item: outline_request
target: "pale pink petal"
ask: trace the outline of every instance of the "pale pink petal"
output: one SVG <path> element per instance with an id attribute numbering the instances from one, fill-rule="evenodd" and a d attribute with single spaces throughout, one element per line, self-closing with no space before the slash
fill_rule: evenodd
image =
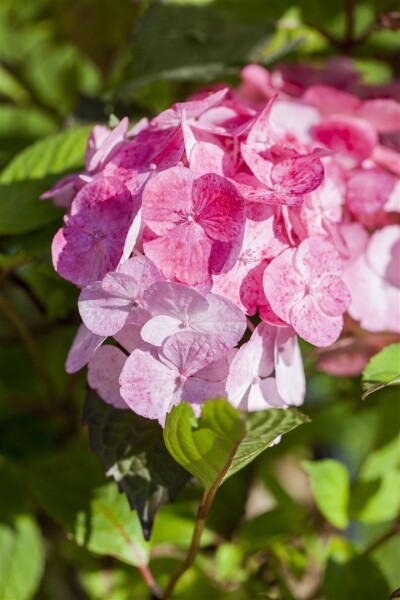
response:
<path id="1" fill-rule="evenodd" d="M 159 315 L 149 319 L 144 325 L 141 330 L 141 336 L 144 341 L 155 346 L 161 346 L 166 338 L 182 330 L 181 326 L 182 322 L 180 319 L 166 315 Z"/>
<path id="2" fill-rule="evenodd" d="M 243 222 L 243 200 L 233 184 L 219 175 L 210 173 L 196 179 L 193 185 L 193 206 L 196 220 L 210 238 L 226 242 L 235 239 L 239 234 L 241 230 Z"/>
<path id="3" fill-rule="evenodd" d="M 391 172 L 395 175 L 400 176 L 400 153 L 395 150 L 379 144 L 374 147 L 371 158 L 380 166 L 386 169 Z"/>
<path id="4" fill-rule="evenodd" d="M 246 143 L 256 151 L 264 151 L 268 146 L 270 142 L 270 136 L 269 123 L 271 110 L 278 95 L 275 95 L 266 105 L 254 122 L 248 134 Z"/>
<path id="5" fill-rule="evenodd" d="M 111 131 L 109 131 L 107 136 L 103 136 L 101 140 L 97 140 L 95 152 L 90 157 L 87 150 L 85 157 L 85 162 L 87 170 L 90 173 L 100 170 L 106 162 L 110 160 L 121 147 L 124 143 L 126 139 L 126 135 L 129 123 L 128 117 L 124 117 L 116 127 Z"/>
<path id="6" fill-rule="evenodd" d="M 108 336 L 113 335 L 119 331 L 125 324 L 132 306 L 132 302 L 125 297 L 121 297 L 111 294 L 103 289 L 101 282 L 96 282 L 82 289 L 79 299 L 78 304 L 81 317 L 86 326 L 94 333 L 98 335 Z"/>
<path id="7" fill-rule="evenodd" d="M 323 277 L 328 273 L 340 276 L 342 272 L 342 262 L 340 257 L 334 246 L 327 240 L 321 236 L 311 236 L 302 242 L 298 248 L 294 257 L 294 267 L 307 283 L 315 284 Z"/>
<path id="8" fill-rule="evenodd" d="M 304 295 L 305 285 L 303 280 L 293 267 L 293 259 L 296 251 L 293 249 L 287 249 L 277 257 L 266 267 L 263 278 L 264 291 L 274 313 L 284 321 L 290 324 L 290 309 L 292 305 L 301 300 Z"/>
<path id="9" fill-rule="evenodd" d="M 290 323 L 301 338 L 318 347 L 325 347 L 330 345 L 338 339 L 343 327 L 343 316 L 331 317 L 321 311 L 311 295 L 307 295 L 299 302 L 293 305 L 290 311 Z"/>
<path id="10" fill-rule="evenodd" d="M 74 373 L 78 371 L 86 365 L 96 350 L 103 342 L 106 338 L 103 336 L 95 335 L 83 324 L 81 324 L 76 334 L 68 354 L 65 367 L 67 373 Z"/>
<path id="11" fill-rule="evenodd" d="M 185 216 L 191 214 L 192 210 L 192 188 L 195 176 L 189 169 L 177 166 L 159 173 L 148 182 L 143 192 L 142 201 L 142 220 L 158 235 L 163 235 L 167 233 L 177 225 L 182 222 Z"/>
<path id="12" fill-rule="evenodd" d="M 371 237 L 366 254 L 366 258 L 368 263 L 376 274 L 391 285 L 400 288 L 400 225 L 391 225 L 375 232 Z"/>
<path id="13" fill-rule="evenodd" d="M 124 246 L 123 251 L 121 262 L 127 261 L 131 255 L 140 235 L 142 223 L 142 212 L 140 208 L 132 222 L 127 234 Z"/>
<path id="14" fill-rule="evenodd" d="M 358 112 L 357 116 L 368 121 L 370 123 L 381 133 L 388 133 L 398 131 L 400 128 L 400 104 L 395 100 L 388 98 L 377 98 L 375 99 L 365 100 L 362 104 Z"/>
<path id="15" fill-rule="evenodd" d="M 166 279 L 176 279 L 188 285 L 194 285 L 205 282 L 209 279 L 209 259 L 212 245 L 212 241 L 197 223 L 193 222 L 177 226 L 166 235 L 144 243 L 145 254 L 154 262 L 161 271 Z"/>
<path id="16" fill-rule="evenodd" d="M 208 303 L 208 307 L 206 311 L 198 312 L 189 318 L 189 325 L 193 330 L 211 334 L 218 336 L 219 340 L 228 346 L 235 346 L 239 341 L 243 335 L 246 329 L 246 320 L 242 311 L 230 301 L 220 296 L 213 294 L 209 294 L 206 298 Z"/>
<path id="17" fill-rule="evenodd" d="M 275 378 L 269 377 L 252 385 L 245 406 L 241 403 L 240 407 L 242 410 L 253 411 L 264 410 L 270 408 L 285 408 L 286 404 L 285 403 L 279 394 Z"/>
<path id="18" fill-rule="evenodd" d="M 119 267 L 118 272 L 125 274 L 135 280 L 137 288 L 135 296 L 136 300 L 142 298 L 144 293 L 149 287 L 162 279 L 161 273 L 154 263 L 145 256 L 138 255 L 125 262 Z"/>
<path id="19" fill-rule="evenodd" d="M 218 382 L 225 382 L 227 376 L 229 372 L 229 363 L 228 358 L 229 357 L 225 356 L 212 362 L 207 365 L 201 369 L 196 373 L 196 379 L 201 379 L 205 381 L 217 383 Z"/>
<path id="20" fill-rule="evenodd" d="M 281 327 L 276 331 L 275 354 L 275 375 L 276 383 L 279 394 L 286 404 L 298 406 L 302 404 L 304 400 L 306 389 L 306 383 L 302 357 L 295 333 L 291 327 Z"/>
<path id="21" fill-rule="evenodd" d="M 159 281 L 147 289 L 144 299 L 146 306 L 153 316 L 158 315 L 167 315 L 183 321 L 189 321 L 196 313 L 205 313 L 208 307 L 208 303 L 204 296 L 197 291 L 185 285 L 177 283 L 163 281 Z"/>
<path id="22" fill-rule="evenodd" d="M 102 399 L 116 408 L 125 409 L 129 408 L 120 395 L 119 377 L 126 360 L 128 359 L 127 355 L 115 346 L 107 345 L 99 347 L 90 360 L 88 366 L 88 383 L 91 388 L 95 390 Z"/>
<path id="23" fill-rule="evenodd" d="M 249 168 L 259 181 L 269 188 L 271 187 L 271 179 L 270 174 L 273 166 L 272 162 L 271 162 L 264 158 L 254 149 L 250 145 L 242 143 L 241 146 L 241 152 L 242 156 L 246 163 Z"/>
<path id="24" fill-rule="evenodd" d="M 327 116 L 331 114 L 343 114 L 354 115 L 361 105 L 361 101 L 357 98 L 347 92 L 329 86 L 321 85 L 313 85 L 307 88 L 302 97 L 303 101 L 317 108 L 323 116 Z"/>
<path id="25" fill-rule="evenodd" d="M 312 288 L 311 293 L 314 299 L 318 304 L 320 309 L 329 316 L 335 317 L 343 314 L 349 307 L 351 300 L 350 294 L 342 279 L 335 275 L 329 274 L 323 277 L 317 286 Z"/>
<path id="26" fill-rule="evenodd" d="M 166 339 L 162 345 L 162 349 L 159 355 L 161 360 L 171 368 L 175 369 L 185 377 L 189 377 L 205 367 L 212 362 L 222 357 L 225 353 L 227 349 L 226 345 L 220 342 L 216 337 L 195 332 L 185 331 L 176 334 Z"/>
<path id="27" fill-rule="evenodd" d="M 141 327 L 137 325 L 126 324 L 124 327 L 113 336 L 116 341 L 130 354 L 136 349 L 140 347 L 144 348 L 146 345 L 140 335 Z"/>
<path id="28" fill-rule="evenodd" d="M 156 350 L 148 350 L 136 349 L 126 361 L 119 379 L 121 396 L 129 407 L 138 414 L 144 417 L 158 420 L 163 423 L 166 415 L 180 400 L 180 386 L 176 382 L 179 373 L 163 363 L 158 358 Z"/>
<path id="29" fill-rule="evenodd" d="M 214 382 L 195 377 L 190 377 L 184 384 L 182 390 L 182 400 L 191 403 L 195 409 L 195 407 L 204 403 L 205 401 L 215 399 L 221 397 L 226 397 L 225 385 L 223 381 Z"/>

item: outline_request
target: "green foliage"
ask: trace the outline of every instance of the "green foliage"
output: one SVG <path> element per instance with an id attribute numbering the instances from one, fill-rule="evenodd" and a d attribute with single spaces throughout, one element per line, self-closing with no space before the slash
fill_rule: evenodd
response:
<path id="1" fill-rule="evenodd" d="M 84 422 L 88 425 L 91 447 L 99 456 L 108 475 L 113 477 L 121 490 L 127 495 L 131 508 L 137 510 L 145 538 L 149 539 L 155 516 L 161 506 L 174 498 L 191 476 L 175 462 L 165 448 L 161 426 L 157 422 L 141 417 L 130 411 L 118 410 L 106 404 L 93 392 L 88 392 L 84 409 Z"/>
<path id="2" fill-rule="evenodd" d="M 276 438 L 308 420 L 305 416 L 293 409 L 285 411 L 272 409 L 267 412 L 253 413 L 245 415 L 238 412 L 223 399 L 207 401 L 203 406 L 201 416 L 197 419 L 194 415 L 192 407 L 187 403 L 181 403 L 167 415 L 164 437 L 167 448 L 177 462 L 199 479 L 207 491 L 217 482 L 220 484 L 229 477 L 244 467 L 273 443 Z"/>
<path id="3" fill-rule="evenodd" d="M 7 600 L 15 599 L 22 600 L 28 600 L 32 597 L 38 586 L 41 578 L 44 565 L 44 554 L 40 530 L 32 517 L 21 515 L 15 519 L 12 525 L 0 522 L 0 600 Z"/>
<path id="4" fill-rule="evenodd" d="M 310 476 L 313 493 L 316 503 L 319 509 L 324 516 L 331 524 L 340 529 L 346 529 L 348 525 L 349 480 L 348 472 L 344 466 L 337 461 L 326 459 L 316 462 L 311 462 L 305 461 L 302 463 L 304 468 Z"/>
<path id="5" fill-rule="evenodd" d="M 387 346 L 370 360 L 363 373 L 362 380 L 362 384 L 365 391 L 363 398 L 367 397 L 370 394 L 389 385 L 400 385 L 400 344 L 392 344 Z"/>
<path id="6" fill-rule="evenodd" d="M 334 378 L 315 369 L 316 357 L 308 352 L 306 413 L 313 419 L 309 427 L 297 427 L 305 419 L 296 411 L 272 411 L 243 416 L 223 402 L 208 402 L 201 418 L 195 418 L 189 405 L 183 404 L 169 415 L 164 439 L 177 464 L 166 450 L 160 425 L 112 408 L 90 394 L 85 406 L 90 439 L 97 456 L 88 450 L 87 428 L 81 424 L 85 395 L 85 373 L 66 376 L 63 365 L 78 324 L 76 305 L 78 290 L 56 276 L 51 265 L 50 242 L 61 223 L 62 211 L 38 197 L 64 175 L 82 170 L 85 145 L 91 122 L 108 122 L 109 114 L 137 119 L 163 109 L 195 92 L 201 82 L 236 82 L 240 68 L 250 60 L 274 67 L 276 61 L 311 62 L 322 67 L 333 54 L 350 55 L 367 83 L 387 83 L 398 69 L 399 37 L 391 11 L 399 11 L 393 0 L 344 2 L 256 0 L 114 0 L 3 0 L 0 4 L 0 296 L 0 600 L 51 600 L 55 599 L 131 600 L 150 597 L 149 589 L 135 565 L 146 566 L 151 551 L 150 569 L 162 588 L 190 546 L 201 490 L 193 480 L 180 491 L 190 471 L 206 489 L 222 480 L 202 535 L 199 556 L 177 585 L 174 597 L 245 600 L 258 597 L 342 600 L 389 598 L 398 585 L 399 450 L 398 409 L 399 344 L 390 346 L 372 358 L 363 375 L 365 394 L 381 390 L 362 404 L 358 379 Z M 150 543 L 143 540 L 140 521 L 149 529 L 157 512 Z M 296 428 L 271 448 L 275 437 Z M 349 6 L 354 5 L 353 19 L 349 20 Z"/>

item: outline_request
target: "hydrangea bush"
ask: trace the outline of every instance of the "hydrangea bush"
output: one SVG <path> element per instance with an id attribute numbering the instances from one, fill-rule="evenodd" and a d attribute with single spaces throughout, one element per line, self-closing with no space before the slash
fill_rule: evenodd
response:
<path id="1" fill-rule="evenodd" d="M 87 144 L 84 172 L 68 176 L 43 195 L 66 209 L 64 224 L 53 239 L 52 252 L 55 271 L 81 289 L 78 306 L 82 321 L 65 365 L 70 374 L 88 364 L 88 383 L 107 404 L 164 423 L 168 412 L 182 401 L 190 403 L 197 417 L 205 400 L 221 397 L 243 412 L 302 405 L 306 386 L 298 337 L 321 350 L 319 367 L 337 375 L 360 374 L 372 352 L 385 344 L 386 338 L 367 344 L 371 333 L 400 332 L 400 296 L 399 158 L 396 143 L 400 119 L 399 105 L 385 90 L 353 84 L 351 78 L 326 70 L 323 75 L 281 68 L 271 73 L 255 63 L 242 69 L 242 82 L 237 89 L 222 85 L 200 91 L 148 121 L 143 119 L 130 129 L 126 116 L 114 129 L 95 125 Z"/>

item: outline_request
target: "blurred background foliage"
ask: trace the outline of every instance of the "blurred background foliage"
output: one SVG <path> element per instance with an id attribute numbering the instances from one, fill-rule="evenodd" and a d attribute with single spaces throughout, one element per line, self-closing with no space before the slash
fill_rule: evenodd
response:
<path id="1" fill-rule="evenodd" d="M 383 83 L 392 79 L 399 67 L 398 5 L 390 0 L 297 0 L 196 0 L 189 1 L 111 0 L 0 0 L 0 196 L 0 600 L 124 600 L 148 598 L 149 593 L 138 570 L 130 566 L 150 553 L 153 575 L 162 586 L 189 544 L 200 491 L 193 483 L 159 513 L 150 545 L 143 541 L 136 515 L 104 473 L 96 456 L 88 450 L 87 429 L 81 425 L 86 375 L 67 376 L 64 372 L 65 357 L 77 327 L 76 290 L 54 274 L 50 259 L 50 240 L 61 224 L 62 212 L 37 197 L 64 174 L 80 168 L 90 123 L 127 114 L 133 121 L 161 110 L 204 84 L 219 80 L 236 83 L 240 67 L 252 60 L 268 66 L 280 62 L 310 61 L 321 66 L 333 55 L 350 55 L 368 83 Z M 388 598 L 394 589 L 400 587 L 399 488 L 399 399 L 394 387 L 382 390 L 362 402 L 360 380 L 334 378 L 315 370 L 315 354 L 305 348 L 308 389 L 305 411 L 313 422 L 294 431 L 220 488 L 208 522 L 199 557 L 177 586 L 176 597 L 191 599 L 375 600 Z"/>

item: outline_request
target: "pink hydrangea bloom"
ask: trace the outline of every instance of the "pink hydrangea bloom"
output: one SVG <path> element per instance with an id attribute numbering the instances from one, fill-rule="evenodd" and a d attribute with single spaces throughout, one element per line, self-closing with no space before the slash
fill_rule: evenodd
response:
<path id="1" fill-rule="evenodd" d="M 291 328 L 278 328 L 262 323 L 255 329 L 249 341 L 241 346 L 231 363 L 226 385 L 229 401 L 235 407 L 250 411 L 261 410 L 268 408 L 284 408 L 291 404 L 299 405 L 304 401 L 305 385 L 304 373 L 301 358 L 294 333 Z M 275 369 L 275 377 L 271 376 Z"/>
<path id="2" fill-rule="evenodd" d="M 152 259 L 166 278 L 175 278 L 184 284 L 193 285 L 206 281 L 210 277 L 209 261 L 213 240 L 227 242 L 236 238 L 240 232 L 243 220 L 243 200 L 232 184 L 221 176 L 214 174 L 208 174 L 198 178 L 188 169 L 181 167 L 175 167 L 159 174 L 148 183 L 143 194 L 142 219 L 157 237 L 144 245 L 146 255 Z"/>
<path id="3" fill-rule="evenodd" d="M 126 323 L 135 324 L 142 324 L 148 319 L 150 315 L 143 302 L 143 297 L 147 288 L 162 278 L 158 268 L 145 256 L 136 256 L 121 264 L 116 272 L 107 273 L 102 281 L 98 281 L 84 288 L 79 297 L 78 306 L 83 322 L 92 332 L 98 335 L 111 336 L 121 330 Z"/>
<path id="4" fill-rule="evenodd" d="M 103 278 L 106 273 L 116 268 L 121 258 L 126 235 L 132 220 L 134 207 L 131 196 L 124 184 L 114 178 L 96 180 L 83 188 L 74 199 L 70 213 L 64 217 L 64 227 L 60 229 L 53 240 L 52 249 L 53 264 L 59 275 L 79 286 L 84 286 L 92 282 Z"/>
<path id="5" fill-rule="evenodd" d="M 303 241 L 297 249 L 288 249 L 283 252 L 268 265 L 264 274 L 264 290 L 274 312 L 284 321 L 291 324 L 295 331 L 307 341 L 317 346 L 327 346 L 331 344 L 339 337 L 343 324 L 343 314 L 347 309 L 351 300 L 348 290 L 340 277 L 342 273 L 342 266 L 340 257 L 333 245 L 320 236 L 313 236 Z"/>
<path id="6" fill-rule="evenodd" d="M 138 414 L 151 419 L 158 419 L 163 426 L 167 414 L 175 405 L 184 400 L 198 406 L 208 399 L 217 397 L 225 394 L 225 379 L 228 372 L 228 363 L 225 357 L 226 347 L 213 336 L 185 331 L 167 338 L 160 349 L 136 349 L 127 360 L 120 375 L 121 394 L 128 406 Z"/>
<path id="7" fill-rule="evenodd" d="M 344 270 L 343 278 L 351 293 L 351 303 L 349 309 L 350 316 L 360 323 L 363 328 L 371 332 L 388 331 L 400 333 L 400 225 L 391 225 L 377 231 L 370 238 L 364 251 L 358 254 L 357 258 L 349 263 Z"/>
<path id="8" fill-rule="evenodd" d="M 160 347 L 167 337 L 179 331 L 188 330 L 217 335 L 219 340 L 229 347 L 235 346 L 244 334 L 246 327 L 246 320 L 244 314 L 230 301 L 220 296 L 211 293 L 204 296 L 194 289 L 181 284 L 160 281 L 151 286 L 147 291 L 144 298 L 145 306 L 149 310 L 151 317 L 144 325 L 141 331 L 142 338 L 147 342 Z"/>

